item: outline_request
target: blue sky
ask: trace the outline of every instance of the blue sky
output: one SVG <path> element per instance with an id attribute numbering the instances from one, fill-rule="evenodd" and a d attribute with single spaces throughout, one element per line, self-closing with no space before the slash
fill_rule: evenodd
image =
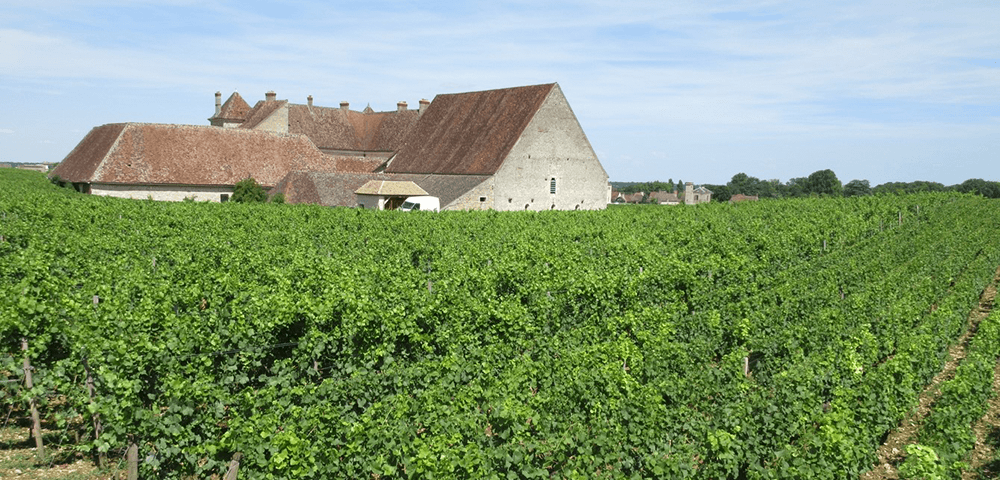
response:
<path id="1" fill-rule="evenodd" d="M 952 185 L 973 177 L 1000 181 L 1000 3 L 990 0 L 960 2 L 606 1 L 553 2 L 509 1 L 226 2 L 174 0 L 122 1 L 5 0 L 0 7 L 0 94 L 6 99 L 0 113 L 0 162 L 50 162 L 62 160 L 93 126 L 124 121 L 202 124 L 214 113 L 214 93 L 238 91 L 251 105 L 269 91 L 298 104 L 312 94 L 319 105 L 335 106 L 345 99 L 355 108 L 391 110 L 403 99 L 415 108 L 418 100 L 436 95 L 558 81 L 612 181 L 678 180 L 724 184 L 736 173 L 783 181 L 829 167 L 844 182 L 861 178 L 872 182 L 930 180 Z"/>

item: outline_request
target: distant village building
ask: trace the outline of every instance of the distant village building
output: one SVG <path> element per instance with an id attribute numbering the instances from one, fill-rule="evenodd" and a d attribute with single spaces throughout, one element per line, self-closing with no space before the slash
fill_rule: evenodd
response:
<path id="1" fill-rule="evenodd" d="M 732 195 L 729 201 L 731 203 L 737 203 L 747 201 L 758 201 L 758 196 L 752 196 L 741 194 Z"/>
<path id="2" fill-rule="evenodd" d="M 15 167 L 18 169 L 34 171 L 40 172 L 44 173 L 49 171 L 49 166 L 44 164 L 19 164 Z"/>
<path id="3" fill-rule="evenodd" d="M 710 202 L 712 193 L 711 191 L 703 187 L 694 188 L 693 183 L 688 181 L 685 185 L 684 204 L 691 205 Z"/>
<path id="4" fill-rule="evenodd" d="M 288 203 L 315 203 L 332 206 L 357 206 L 359 189 L 371 181 L 411 182 L 427 194 L 440 198 L 442 209 L 492 209 L 496 210 L 603 209 L 612 198 L 608 177 L 557 83 L 437 96 L 432 103 L 421 99 L 418 110 L 408 110 L 406 102 L 399 102 L 394 112 L 352 111 L 346 101 L 337 108 L 315 106 L 311 95 L 304 105 L 277 99 L 273 91 L 251 107 L 235 92 L 222 104 L 220 91 L 215 95 L 215 111 L 207 126 L 126 123 L 106 125 L 93 129 L 53 172 L 83 192 L 132 198 L 226 200 L 236 182 L 251 176 L 273 193 L 283 193 Z"/>
<path id="5" fill-rule="evenodd" d="M 677 191 L 675 189 L 673 192 L 659 191 L 649 193 L 649 202 L 664 205 L 679 205 L 681 202 Z"/>

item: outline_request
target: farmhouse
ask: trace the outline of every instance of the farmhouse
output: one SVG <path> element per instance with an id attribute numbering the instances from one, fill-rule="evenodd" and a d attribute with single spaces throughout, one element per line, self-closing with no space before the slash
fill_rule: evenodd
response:
<path id="1" fill-rule="evenodd" d="M 251 177 L 267 188 L 273 186 L 290 170 L 336 171 L 336 159 L 319 152 L 306 137 L 261 131 L 188 125 L 124 123 L 105 125 L 92 129 L 52 173 L 84 193 L 128 198 L 179 201 L 186 198 L 201 201 L 226 201 L 238 181 Z"/>
<path id="2" fill-rule="evenodd" d="M 316 106 L 310 96 L 305 104 L 293 104 L 269 92 L 252 107 L 236 92 L 222 104 L 220 91 L 215 94 L 215 114 L 209 118 L 210 127 L 124 123 L 95 127 L 53 173 L 87 193 L 167 200 L 194 199 L 224 201 L 237 181 L 251 176 L 274 193 L 283 193 L 288 203 L 315 203 L 332 206 L 359 206 L 357 191 L 371 180 L 411 182 L 419 189 L 440 198 L 442 209 L 544 210 L 551 209 L 604 209 L 610 200 L 609 179 L 557 83 L 435 96 L 434 101 L 420 100 L 418 109 L 408 109 L 406 102 L 399 102 L 395 111 L 351 110 L 345 101 L 337 108 Z M 375 202 L 384 208 L 394 202 Z"/>
<path id="3" fill-rule="evenodd" d="M 675 190 L 671 192 L 663 191 L 657 191 L 649 193 L 649 199 L 650 203 L 655 203 L 663 205 L 678 205 L 682 202 L 676 190 Z"/>

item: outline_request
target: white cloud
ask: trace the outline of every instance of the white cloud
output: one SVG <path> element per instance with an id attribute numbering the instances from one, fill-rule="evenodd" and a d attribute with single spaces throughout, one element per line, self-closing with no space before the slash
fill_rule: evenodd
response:
<path id="1" fill-rule="evenodd" d="M 321 105 L 345 101 L 379 110 L 437 94 L 555 81 L 561 84 L 594 146 L 641 173 L 693 159 L 716 159 L 705 171 L 734 173 L 753 158 L 765 158 L 778 169 L 787 164 L 779 154 L 752 150 L 757 140 L 803 142 L 821 152 L 829 140 L 870 146 L 887 156 L 871 164 L 896 161 L 913 151 L 886 147 L 929 135 L 943 143 L 995 136 L 1000 99 L 998 54 L 1000 11 L 990 3 L 923 2 L 906 6 L 866 3 L 757 1 L 684 2 L 587 0 L 583 1 L 408 4 L 375 1 L 353 4 L 303 3 L 279 10 L 262 4 L 201 3 L 188 0 L 144 1 L 137 6 L 121 0 L 86 0 L 86 9 L 61 0 L 54 7 L 16 0 L 0 27 L 0 89 L 23 92 L 60 91 L 64 110 L 36 113 L 40 116 L 73 115 L 73 100 L 90 94 L 79 85 L 108 84 L 148 103 L 148 111 L 157 112 L 172 100 L 148 96 L 179 87 L 190 92 L 238 89 L 251 103 L 273 88 L 280 97 L 300 102 L 311 93 Z M 990 172 L 970 176 L 1000 176 L 984 152 L 979 163 Z M 72 125 L 85 132 L 92 124 Z M 838 161 L 815 153 L 823 161 Z"/>
<path id="2" fill-rule="evenodd" d="M 0 134 L 11 134 L 15 133 L 14 130 L 2 128 L 0 128 Z"/>

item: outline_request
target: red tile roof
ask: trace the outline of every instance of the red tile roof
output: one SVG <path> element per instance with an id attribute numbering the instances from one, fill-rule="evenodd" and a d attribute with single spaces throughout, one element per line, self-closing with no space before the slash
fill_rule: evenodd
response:
<path id="1" fill-rule="evenodd" d="M 244 178 L 252 177 L 264 186 L 273 186 L 291 170 L 333 171 L 336 167 L 335 159 L 320 152 L 305 136 L 252 130 L 184 125 L 126 123 L 106 125 L 94 128 L 51 174 L 72 182 L 131 184 L 232 185 Z"/>
<path id="2" fill-rule="evenodd" d="M 735 194 L 730 197 L 730 203 L 736 203 L 744 201 L 757 201 L 759 200 L 758 196 L 752 196 L 741 194 Z"/>
<path id="3" fill-rule="evenodd" d="M 221 107 L 219 114 L 212 117 L 208 120 L 213 120 L 217 119 L 240 122 L 244 121 L 251 109 L 245 100 L 240 96 L 238 92 L 234 92 Z"/>
<path id="4" fill-rule="evenodd" d="M 366 113 L 334 108 L 289 104 L 289 133 L 298 133 L 306 135 L 321 149 L 375 152 L 392 152 L 398 149 L 405 137 L 417 122 L 419 115 L 417 110 Z"/>
<path id="5" fill-rule="evenodd" d="M 651 202 L 655 200 L 659 203 L 679 203 L 680 199 L 677 192 L 658 191 L 649 193 L 649 198 Z"/>
<path id="6" fill-rule="evenodd" d="M 497 171 L 555 84 L 540 85 L 455 94 L 437 95 L 408 136 L 396 156 L 388 166 L 385 172 L 398 173 L 417 173 L 491 175 Z"/>

